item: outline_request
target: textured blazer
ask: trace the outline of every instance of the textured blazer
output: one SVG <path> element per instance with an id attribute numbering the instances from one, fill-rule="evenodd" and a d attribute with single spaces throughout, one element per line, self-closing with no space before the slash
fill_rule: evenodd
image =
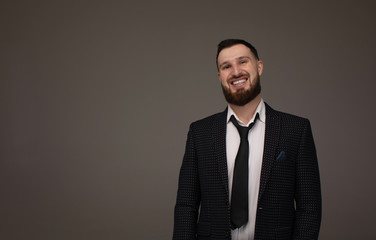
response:
<path id="1" fill-rule="evenodd" d="M 318 239 L 321 220 L 321 194 L 318 165 L 315 147 L 309 120 L 274 110 L 266 103 L 266 116 L 265 139 L 255 229 L 255 240 L 284 239 Z M 174 240 L 193 239 L 211 239 L 216 240 L 231 239 L 230 214 L 226 149 L 226 124 L 227 110 L 195 122 L 191 124 L 188 134 L 185 152 L 180 172 L 177 197 L 174 215 Z"/>

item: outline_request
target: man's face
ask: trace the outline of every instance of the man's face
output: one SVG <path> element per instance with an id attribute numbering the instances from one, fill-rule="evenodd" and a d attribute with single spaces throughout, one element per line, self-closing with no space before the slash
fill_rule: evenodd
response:
<path id="1" fill-rule="evenodd" d="M 255 98 L 261 92 L 260 77 L 262 75 L 263 63 L 255 57 L 247 46 L 241 44 L 237 44 L 222 50 L 218 56 L 218 76 L 222 86 L 223 92 L 228 103 L 240 106 L 243 106 Z"/>

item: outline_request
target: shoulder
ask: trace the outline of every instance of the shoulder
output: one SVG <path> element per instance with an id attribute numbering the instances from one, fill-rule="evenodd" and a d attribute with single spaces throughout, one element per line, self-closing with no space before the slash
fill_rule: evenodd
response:
<path id="1" fill-rule="evenodd" d="M 201 130 L 205 129 L 207 130 L 211 129 L 216 126 L 223 125 L 225 125 L 226 121 L 227 113 L 227 108 L 222 112 L 216 113 L 207 117 L 200 119 L 191 123 L 190 128 L 190 130 Z"/>
<path id="2" fill-rule="evenodd" d="M 275 118 L 279 119 L 284 126 L 293 126 L 297 127 L 300 126 L 304 127 L 305 126 L 310 125 L 310 123 L 308 119 L 304 117 L 299 116 L 289 113 L 279 111 L 274 109 L 267 104 L 265 103 L 266 108 L 266 112 L 267 118 Z"/>

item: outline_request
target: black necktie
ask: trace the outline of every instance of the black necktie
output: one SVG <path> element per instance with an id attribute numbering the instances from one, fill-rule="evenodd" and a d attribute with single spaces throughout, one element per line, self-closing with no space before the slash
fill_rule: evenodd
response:
<path id="1" fill-rule="evenodd" d="M 231 201 L 231 221 L 233 229 L 239 228 L 245 224 L 248 220 L 248 166 L 249 150 L 248 133 L 255 123 L 259 116 L 258 112 L 253 123 L 251 123 L 249 127 L 240 126 L 234 116 L 233 114 L 230 119 L 237 129 L 241 138 L 238 152 L 235 161 L 233 176 L 232 192 Z"/>

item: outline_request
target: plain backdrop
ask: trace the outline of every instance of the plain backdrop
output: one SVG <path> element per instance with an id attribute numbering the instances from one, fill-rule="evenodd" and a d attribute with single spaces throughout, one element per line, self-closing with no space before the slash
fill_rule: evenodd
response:
<path id="1" fill-rule="evenodd" d="M 375 146 L 375 93 L 376 58 L 375 1 L 222 1 L 218 0 L 182 1 L 16 1 L 2 0 L 0 4 L 0 239 L 9 240 L 20 239 L 92 239 L 127 239 L 156 240 L 171 239 L 178 178 L 189 124 L 194 121 L 225 109 L 226 105 L 219 84 L 215 63 L 216 45 L 225 38 L 242 38 L 255 45 L 264 64 L 264 73 L 261 78 L 263 99 L 274 108 L 310 119 L 318 153 L 322 185 L 323 213 L 320 239 L 376 239 Z"/>

